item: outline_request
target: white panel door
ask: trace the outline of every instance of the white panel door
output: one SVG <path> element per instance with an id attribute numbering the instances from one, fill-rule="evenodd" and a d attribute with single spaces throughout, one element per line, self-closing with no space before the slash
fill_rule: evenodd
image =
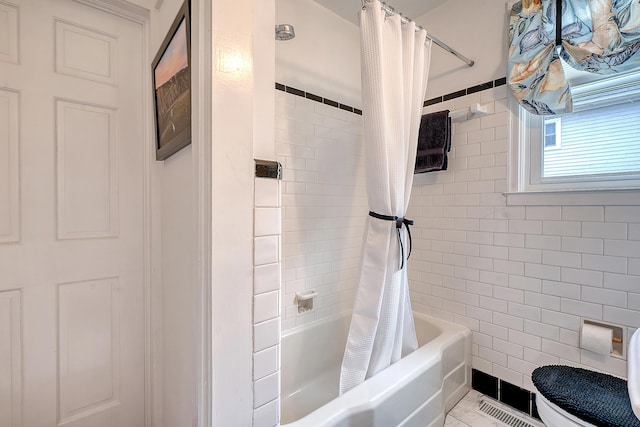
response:
<path id="1" fill-rule="evenodd" d="M 150 68 L 143 61 L 143 34 L 141 25 L 98 9 L 69 0 L 0 0 L 0 427 L 105 426 L 140 427 L 144 425 L 144 187 L 143 74 Z"/>

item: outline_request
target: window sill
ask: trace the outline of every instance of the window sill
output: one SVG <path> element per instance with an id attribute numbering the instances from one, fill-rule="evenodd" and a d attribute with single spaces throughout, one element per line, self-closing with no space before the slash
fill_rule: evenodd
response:
<path id="1" fill-rule="evenodd" d="M 514 192 L 504 193 L 507 206 L 560 206 L 564 205 L 571 206 L 599 206 L 603 205 L 614 206 L 623 206 L 640 205 L 640 188 L 635 188 L 631 189 L 618 189 L 584 190 L 548 191 Z"/>

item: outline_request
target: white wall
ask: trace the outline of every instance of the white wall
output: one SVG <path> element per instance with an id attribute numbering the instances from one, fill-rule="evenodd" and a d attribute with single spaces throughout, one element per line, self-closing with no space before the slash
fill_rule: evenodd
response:
<path id="1" fill-rule="evenodd" d="M 580 322 L 586 318 L 624 326 L 628 335 L 640 324 L 640 293 L 640 243 L 636 232 L 640 215 L 637 207 L 605 206 L 506 206 L 502 192 L 506 191 L 508 123 L 506 86 L 431 106 L 424 112 L 460 108 L 475 102 L 485 103 L 492 112 L 489 116 L 455 124 L 449 171 L 416 176 L 409 216 L 416 220 L 413 255 L 409 264 L 412 300 L 416 309 L 471 327 L 473 331 L 473 367 L 533 391 L 529 373 L 537 366 L 558 363 L 589 367 L 625 377 L 627 368 L 624 360 L 596 355 L 578 348 Z M 506 74 L 507 4 L 502 1 L 451 0 L 417 20 L 436 36 L 476 61 L 473 68 L 465 68 L 453 57 L 434 47 L 427 99 L 502 77 Z"/>
<path id="2" fill-rule="evenodd" d="M 283 330 L 351 308 L 355 290 L 366 207 L 361 132 L 361 116 L 291 94 L 275 91 L 276 98 L 275 147 L 277 158 L 284 166 L 282 189 L 282 268 L 281 313 Z M 359 30 L 356 26 L 311 0 L 276 0 L 276 23 L 294 24 L 296 36 L 293 40 L 276 42 L 276 81 L 316 95 L 357 108 L 361 107 Z M 294 292 L 312 288 L 319 292 L 312 312 L 298 314 Z M 359 5 L 354 3 L 353 14 L 359 13 Z"/>
<path id="3" fill-rule="evenodd" d="M 256 29 L 254 15 L 260 8 L 258 0 L 213 1 L 212 11 L 212 83 L 211 186 L 212 289 L 213 383 L 213 426 L 247 426 L 252 424 L 253 413 L 252 340 L 253 261 L 253 250 L 254 166 L 254 91 L 257 91 L 253 68 L 254 40 L 274 37 L 272 28 Z M 260 49 L 259 43 L 254 49 Z"/>
<path id="4" fill-rule="evenodd" d="M 454 56 L 434 44 L 432 48 L 432 57 L 428 85 L 425 100 L 431 98 L 504 77 L 506 73 L 506 54 L 508 19 L 506 2 L 502 0 L 450 0 L 423 16 L 415 17 L 416 22 L 425 27 L 428 32 L 475 62 L 474 67 L 469 67 Z"/>
<path id="5" fill-rule="evenodd" d="M 273 37 L 273 26 L 254 19 L 254 10 L 268 10 L 268 4 L 258 0 L 212 1 L 191 0 L 192 43 L 192 144 L 156 166 L 159 191 L 153 198 L 161 200 L 159 212 L 162 277 L 161 281 L 162 305 L 161 321 L 156 322 L 163 348 L 156 360 L 161 366 L 155 390 L 161 403 L 156 425 L 175 426 L 212 425 L 216 426 L 251 425 L 253 417 L 252 335 L 253 265 L 253 224 L 254 120 L 262 121 L 274 111 L 268 100 L 255 102 L 254 93 L 266 93 L 263 81 L 254 81 L 253 46 L 263 47 L 259 41 Z M 151 50 L 155 52 L 182 2 L 178 0 L 164 0 L 152 18 Z M 261 60 L 269 55 L 268 44 Z M 272 72 L 269 84 L 273 88 Z"/>
<path id="6" fill-rule="evenodd" d="M 508 122 L 506 85 L 430 107 L 424 111 L 462 108 L 475 102 L 486 104 L 491 115 L 455 125 L 449 171 L 417 176 L 408 217 L 415 220 L 413 253 L 409 265 L 413 305 L 418 310 L 468 326 L 473 330 L 473 367 L 516 385 L 533 390 L 529 375 L 535 367 L 553 362 L 593 368 L 624 377 L 626 373 L 626 361 L 610 357 L 600 357 L 579 348 L 579 330 L 582 319 L 598 320 L 623 326 L 628 336 L 640 325 L 640 211 L 637 206 L 614 206 L 593 204 L 589 206 L 506 206 L 503 193 L 506 189 L 507 166 Z M 500 78 L 506 75 L 506 48 L 507 6 L 505 1 L 483 0 L 451 0 L 424 16 L 415 19 L 436 36 L 476 61 L 475 67 L 469 68 L 436 46 L 433 51 L 427 99 Z M 285 206 L 287 185 L 296 199 L 313 200 L 304 177 L 311 178 L 315 172 L 295 151 L 304 152 L 304 142 L 298 146 L 277 148 L 296 175 L 300 169 L 301 182 L 285 182 L 283 245 L 285 259 L 283 305 L 286 327 L 296 324 L 285 317 L 293 310 L 285 295 L 295 287 L 317 279 L 304 266 L 288 268 L 286 257 L 298 250 L 310 250 L 313 240 L 304 228 L 288 229 L 292 213 L 297 224 L 312 224 L 323 218 L 305 218 L 306 214 L 320 211 L 296 206 L 289 212 Z M 328 70 L 343 53 L 330 56 L 333 60 L 314 61 L 314 54 L 325 55 L 322 48 L 285 51 L 287 43 L 277 44 L 277 75 L 283 83 L 313 92 L 326 85 L 329 91 L 342 70 Z M 292 128 L 315 130 L 304 122 L 310 110 L 304 110 L 303 100 L 284 94 L 285 101 L 277 103 L 278 114 L 287 116 L 276 123 L 277 133 Z M 291 10 L 308 17 L 310 27 L 325 18 L 313 5 L 278 0 L 279 10 Z M 279 11 L 277 22 L 293 23 L 299 33 L 306 26 L 281 19 Z M 327 24 L 322 23 L 314 40 L 321 40 Z M 349 65 L 344 76 L 355 75 Z M 354 25 L 353 31 L 353 40 L 359 39 Z"/>
<path id="7" fill-rule="evenodd" d="M 276 81 L 345 104 L 360 108 L 361 104 L 360 79 L 360 68 L 359 31 L 357 27 L 312 0 L 276 0 L 276 24 L 292 24 L 295 28 L 296 36 L 293 40 L 276 42 Z M 359 12 L 359 2 L 353 2 L 354 15 Z"/>
<path id="8" fill-rule="evenodd" d="M 578 349 L 581 320 L 588 319 L 624 326 L 627 338 L 640 324 L 640 211 L 637 206 L 607 206 L 595 204 L 588 206 L 505 206 L 507 168 L 508 120 L 506 85 L 429 107 L 426 111 L 463 108 L 477 101 L 487 106 L 491 115 L 454 124 L 449 170 L 416 176 L 408 217 L 414 219 L 414 250 L 409 265 L 412 300 L 415 309 L 470 327 L 473 331 L 473 367 L 516 385 L 535 391 L 529 376 L 535 367 L 547 364 L 566 364 L 601 370 L 622 377 L 626 376 L 626 361 Z"/>
<path id="9" fill-rule="evenodd" d="M 254 159 L 274 160 L 275 156 L 274 147 L 274 102 L 273 90 L 275 78 L 275 49 L 276 43 L 275 38 L 271 37 L 275 23 L 275 0 L 265 0 L 254 3 L 254 39 L 253 62 L 254 69 L 259 71 L 254 73 L 253 95 L 254 103 Z"/>
<path id="10" fill-rule="evenodd" d="M 284 166 L 282 188 L 282 331 L 352 308 L 358 279 L 361 247 L 367 213 L 367 207 L 362 136 L 362 116 L 281 91 L 276 91 L 276 152 L 279 160 Z M 318 294 L 312 311 L 299 313 L 294 292 L 314 289 Z"/>
<path id="11" fill-rule="evenodd" d="M 276 0 L 276 22 L 294 24 L 296 31 L 296 38 L 290 41 L 276 43 L 276 81 L 323 96 L 360 108 L 361 104 L 360 81 L 360 39 L 358 27 L 311 0 Z M 507 1 L 485 0 L 449 0 L 426 14 L 412 18 L 435 36 L 474 61 L 474 67 L 469 67 L 452 55 L 437 46 L 433 46 L 428 86 L 425 99 L 431 98 L 504 77 L 506 73 L 507 15 Z M 360 11 L 354 4 L 354 15 Z"/>
<path id="12" fill-rule="evenodd" d="M 280 392 L 280 348 L 279 344 L 280 322 L 280 243 L 281 225 L 280 202 L 280 180 L 265 178 L 254 178 L 254 234 L 253 319 L 253 427 L 273 427 L 279 423 L 280 402 L 279 398 Z M 254 22 L 253 61 L 255 72 L 253 78 L 253 154 L 255 159 L 275 161 L 274 124 L 275 39 L 273 35 L 275 20 L 275 0 L 254 2 Z"/>
<path id="13" fill-rule="evenodd" d="M 280 180 L 273 178 L 255 177 L 254 242 L 254 297 L 253 302 L 254 352 L 253 356 L 254 406 L 253 427 L 274 427 L 279 423 L 280 401 L 280 281 L 281 274 L 280 249 L 281 234 Z"/>
<path id="14" fill-rule="evenodd" d="M 198 307 L 197 300 L 198 290 L 194 272 L 195 246 L 194 242 L 195 226 L 192 214 L 194 210 L 183 208 L 193 206 L 194 198 L 193 188 L 188 166 L 191 160 L 192 149 L 188 147 L 165 161 L 162 173 L 161 195 L 162 201 L 162 374 L 162 418 L 164 425 L 191 424 L 197 413 L 197 392 L 196 381 L 198 366 Z"/>
<path id="15" fill-rule="evenodd" d="M 199 338 L 198 311 L 198 285 L 195 272 L 196 236 L 194 183 L 192 173 L 193 147 L 189 146 L 162 162 L 155 162 L 158 192 L 152 196 L 160 206 L 160 213 L 154 217 L 160 224 L 160 265 L 155 266 L 156 270 L 161 270 L 161 287 L 154 286 L 154 290 L 161 295 L 160 319 L 154 319 L 154 328 L 161 328 L 161 333 L 154 338 L 161 343 L 161 352 L 154 353 L 154 360 L 161 365 L 154 379 L 154 391 L 158 407 L 155 422 L 159 425 L 192 425 L 197 419 L 197 383 Z M 154 57 L 182 2 L 178 0 L 165 0 L 152 16 L 151 58 Z"/>

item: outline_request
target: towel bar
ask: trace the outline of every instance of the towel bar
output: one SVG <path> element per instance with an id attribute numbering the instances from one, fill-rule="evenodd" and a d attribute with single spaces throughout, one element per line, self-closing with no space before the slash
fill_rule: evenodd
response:
<path id="1" fill-rule="evenodd" d="M 458 122 L 468 120 L 473 118 L 480 117 L 488 115 L 488 107 L 480 104 L 481 103 L 476 103 L 475 105 L 462 109 L 451 111 L 449 114 L 452 122 Z"/>

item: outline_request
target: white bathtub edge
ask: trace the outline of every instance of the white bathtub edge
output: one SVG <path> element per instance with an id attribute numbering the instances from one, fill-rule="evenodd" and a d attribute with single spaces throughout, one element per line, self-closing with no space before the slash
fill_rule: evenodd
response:
<path id="1" fill-rule="evenodd" d="M 471 331 L 466 327 L 448 322 L 420 313 L 414 313 L 414 316 L 422 317 L 442 328 L 442 333 L 436 338 L 402 359 L 402 363 L 392 365 L 366 381 L 341 396 L 339 404 L 334 400 L 310 413 L 302 419 L 294 422 L 282 425 L 282 427 L 300 427 L 312 425 L 336 425 L 354 414 L 373 409 L 382 401 L 404 387 L 414 378 L 440 362 L 444 349 L 451 343 L 462 337 L 466 343 L 470 342 Z M 469 386 L 470 378 L 467 372 L 467 387 L 463 386 L 454 392 L 461 397 L 464 396 L 463 390 Z M 305 324 L 301 327 L 294 328 L 297 332 L 304 328 Z M 446 375 L 443 375 L 440 395 Z M 444 416 L 445 404 L 443 400 L 442 411 Z M 330 316 L 333 320 L 339 316 Z M 424 404 L 417 408 L 414 412 L 419 410 Z M 294 333 L 292 329 L 286 333 Z M 468 368 L 471 360 L 467 360 Z M 468 359 L 471 357 L 469 350 Z M 432 400 L 433 396 L 425 404 Z"/>
<path id="2" fill-rule="evenodd" d="M 333 321 L 340 319 L 344 316 L 350 317 L 352 310 L 346 310 L 341 312 L 332 314 L 330 315 L 314 321 L 290 328 L 281 332 L 281 339 L 294 334 L 302 332 L 308 329 L 314 328 Z"/>

